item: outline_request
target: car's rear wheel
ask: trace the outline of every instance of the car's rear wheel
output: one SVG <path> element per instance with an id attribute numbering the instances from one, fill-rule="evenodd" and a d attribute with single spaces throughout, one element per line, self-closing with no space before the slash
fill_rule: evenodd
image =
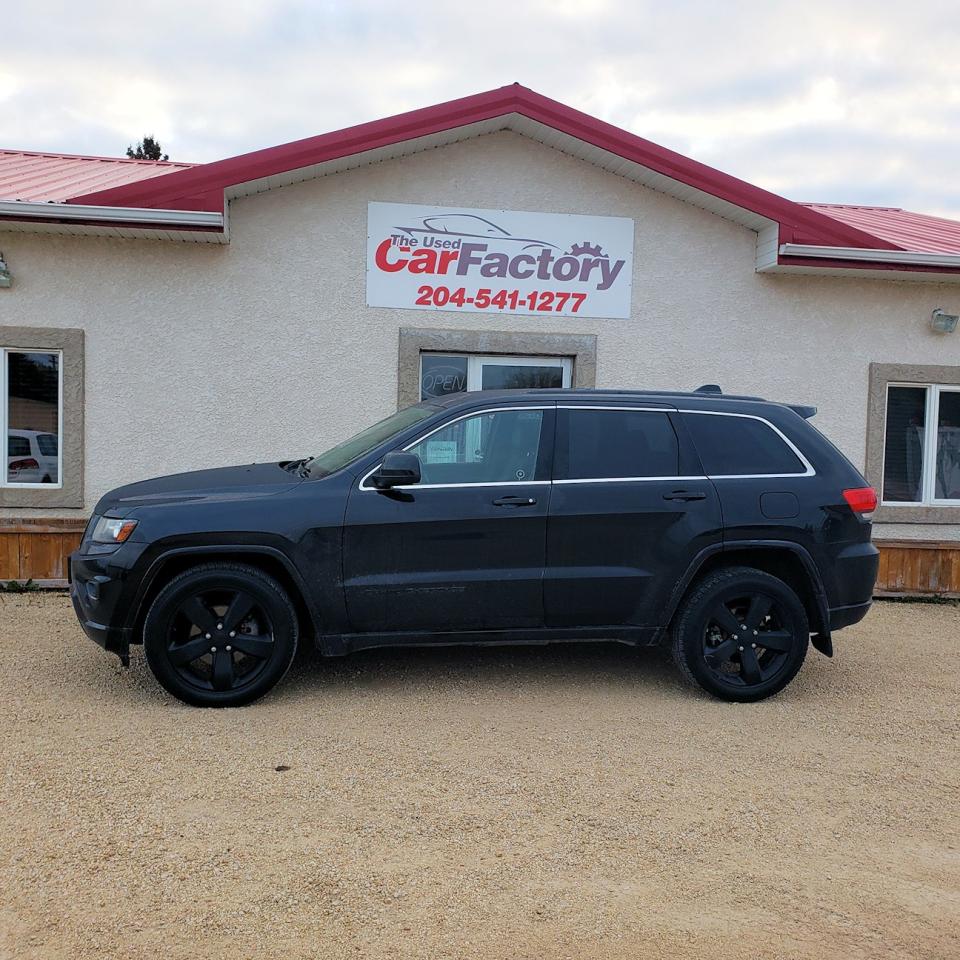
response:
<path id="1" fill-rule="evenodd" d="M 256 568 L 236 564 L 212 563 L 192 568 L 173 578 L 156 596 L 144 623 L 144 646 L 148 664 L 161 685 L 176 697 L 192 705 L 221 707 L 246 705 L 267 693 L 285 674 L 293 661 L 297 644 L 297 616 L 286 592 L 276 580 Z"/>
<path id="2" fill-rule="evenodd" d="M 805 609 L 799 597 L 786 583 L 771 575 L 752 568 L 734 567 L 719 570 L 707 575 L 692 588 L 676 617 L 673 633 L 673 655 L 678 666 L 687 678 L 715 696 L 728 701 L 747 702 L 762 700 L 779 692 L 793 679 L 803 663 L 809 641 L 809 626 Z"/>

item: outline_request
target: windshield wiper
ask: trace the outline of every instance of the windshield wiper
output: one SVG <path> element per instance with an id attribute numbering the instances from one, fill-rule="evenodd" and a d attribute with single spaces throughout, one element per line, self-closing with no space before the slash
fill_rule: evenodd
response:
<path id="1" fill-rule="evenodd" d="M 303 475 L 303 466 L 313 458 L 311 457 L 305 457 L 294 460 L 283 462 L 281 464 L 282 468 L 288 472 L 295 473 L 299 475 Z"/>

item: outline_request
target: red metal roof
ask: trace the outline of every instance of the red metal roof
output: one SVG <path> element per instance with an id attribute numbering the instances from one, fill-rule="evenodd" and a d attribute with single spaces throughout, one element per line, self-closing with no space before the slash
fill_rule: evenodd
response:
<path id="1" fill-rule="evenodd" d="M 495 118 L 520 115 L 740 207 L 779 223 L 782 242 L 891 249 L 892 243 L 731 176 L 514 83 L 504 87 L 376 121 L 202 165 L 154 180 L 94 192 L 73 198 L 72 202 L 87 204 L 224 212 L 224 191 L 229 187 Z"/>
<path id="2" fill-rule="evenodd" d="M 227 188 L 481 122 L 519 115 L 778 223 L 780 243 L 935 253 L 960 254 L 960 223 L 894 208 L 797 203 L 750 184 L 515 84 L 486 92 L 329 133 L 201 165 L 0 150 L 0 198 L 63 201 L 84 205 L 223 212 Z M 910 269 L 888 264 L 879 269 Z"/>
<path id="3" fill-rule="evenodd" d="M 96 190 L 107 189 L 191 168 L 193 164 L 183 163 L 98 157 L 0 149 L 0 199 L 39 202 L 63 202 Z"/>
<path id="4" fill-rule="evenodd" d="M 807 203 L 803 205 L 884 239 L 906 250 L 917 252 L 960 254 L 960 222 L 934 216 L 907 211 L 901 208 L 836 204 Z"/>

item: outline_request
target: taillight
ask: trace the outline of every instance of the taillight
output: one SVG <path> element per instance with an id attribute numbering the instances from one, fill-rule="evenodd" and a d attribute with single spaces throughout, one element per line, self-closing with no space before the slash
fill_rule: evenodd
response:
<path id="1" fill-rule="evenodd" d="M 39 469 L 39 464 L 37 460 L 32 458 L 10 461 L 7 468 L 12 471 L 16 471 L 30 469 Z"/>
<path id="2" fill-rule="evenodd" d="M 845 489 L 842 494 L 845 501 L 855 513 L 863 515 L 873 514 L 877 506 L 877 495 L 873 488 L 868 486 L 868 487 Z"/>

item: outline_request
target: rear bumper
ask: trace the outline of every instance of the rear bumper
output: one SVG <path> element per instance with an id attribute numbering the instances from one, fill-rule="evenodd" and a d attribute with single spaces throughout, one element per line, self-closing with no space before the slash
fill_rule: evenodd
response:
<path id="1" fill-rule="evenodd" d="M 872 600 L 859 603 L 829 609 L 829 618 L 831 632 L 860 622 L 866 615 L 872 604 Z"/>
<path id="2" fill-rule="evenodd" d="M 879 568 L 879 550 L 871 541 L 847 545 L 833 558 L 832 571 L 832 586 L 830 580 L 826 583 L 832 617 L 834 609 L 841 611 L 865 605 L 869 608 Z M 866 613 L 866 608 L 861 615 L 842 624 L 838 624 L 835 629 L 857 622 Z"/>

